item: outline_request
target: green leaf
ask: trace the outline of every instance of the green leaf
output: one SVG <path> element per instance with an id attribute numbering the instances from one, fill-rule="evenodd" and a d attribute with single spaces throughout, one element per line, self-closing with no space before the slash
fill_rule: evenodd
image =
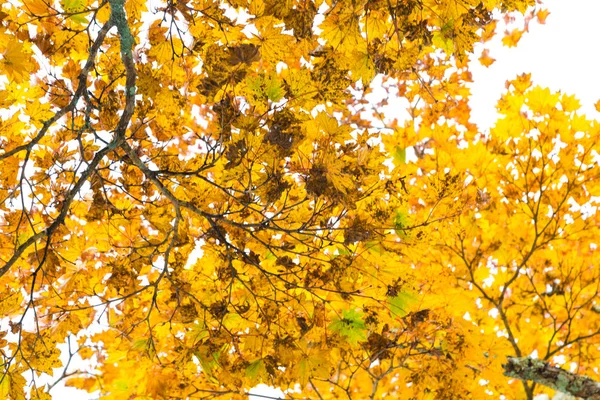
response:
<path id="1" fill-rule="evenodd" d="M 389 296 L 388 299 L 388 303 L 390 311 L 394 317 L 402 317 L 408 314 L 411 310 L 418 302 L 418 298 L 414 295 L 408 292 L 399 292 L 395 297 Z"/>
<path id="2" fill-rule="evenodd" d="M 142 351 L 146 349 L 148 344 L 148 340 L 146 339 L 141 339 L 134 342 L 132 348 L 139 351 Z"/>
<path id="3" fill-rule="evenodd" d="M 265 93 L 268 99 L 274 102 L 278 102 L 280 100 L 284 97 L 284 90 L 282 86 L 282 81 L 278 79 L 275 74 L 271 74 L 265 81 Z"/>
<path id="4" fill-rule="evenodd" d="M 219 366 L 218 360 L 219 356 L 219 352 L 216 352 L 209 356 L 205 358 L 200 352 L 196 351 L 194 353 L 200 363 L 200 366 L 203 372 L 210 376 L 211 376 L 215 368 Z"/>
<path id="5" fill-rule="evenodd" d="M 346 248 L 342 246 L 337 246 L 337 255 L 340 256 L 351 255 L 351 252 Z M 335 256 L 334 257 L 335 259 Z"/>
<path id="6" fill-rule="evenodd" d="M 130 378 L 126 377 L 123 377 L 116 380 L 115 380 L 114 384 L 115 388 L 119 391 L 127 391 L 129 388 Z"/>
<path id="7" fill-rule="evenodd" d="M 396 165 L 406 164 L 406 148 L 401 148 L 400 146 L 396 146 L 395 148 L 395 152 L 393 153 L 393 157 Z"/>
<path id="8" fill-rule="evenodd" d="M 296 368 L 300 380 L 300 384 L 304 387 L 309 382 L 310 374 L 310 367 L 309 362 L 307 358 L 302 358 L 297 365 Z"/>
<path id="9" fill-rule="evenodd" d="M 247 376 L 254 379 L 258 378 L 260 375 L 266 371 L 263 359 L 258 359 L 251 363 L 250 364 L 246 369 L 246 376 Z"/>
<path id="10" fill-rule="evenodd" d="M 63 3 L 63 8 L 65 12 L 74 12 L 79 11 L 83 8 L 84 2 L 83 0 L 64 0 Z"/>
<path id="11" fill-rule="evenodd" d="M 189 336 L 194 341 L 192 342 L 197 343 L 206 338 L 210 336 L 209 335 L 208 331 L 205 326 L 204 323 L 195 323 L 190 326 L 190 331 Z"/>
<path id="12" fill-rule="evenodd" d="M 229 313 L 224 316 L 224 317 L 222 321 L 223 326 L 227 328 L 232 330 L 239 329 L 242 325 L 244 320 L 242 318 L 239 314 L 235 313 Z"/>
<path id="13" fill-rule="evenodd" d="M 65 12 L 68 13 L 78 13 L 84 10 L 87 2 L 84 0 L 64 0 L 62 5 Z M 73 21 L 80 24 L 84 24 L 88 23 L 85 12 L 81 14 L 76 14 L 68 16 Z"/>
<path id="14" fill-rule="evenodd" d="M 381 255 L 385 252 L 384 251 L 381 246 L 381 243 L 376 241 L 371 241 L 373 242 L 368 242 L 365 244 L 365 248 L 370 252 L 376 254 Z"/>
<path id="15" fill-rule="evenodd" d="M 445 53 L 449 55 L 453 54 L 455 50 L 454 43 L 452 39 L 445 36 L 443 32 L 438 31 L 433 34 L 432 41 L 433 45 L 438 48 L 442 49 Z"/>
<path id="16" fill-rule="evenodd" d="M 410 222 L 408 214 L 404 211 L 400 210 L 396 210 L 393 221 L 395 232 L 398 235 L 403 238 L 406 238 L 407 236 L 406 228 L 410 226 Z"/>
<path id="17" fill-rule="evenodd" d="M 252 95 L 256 100 L 254 101 L 260 101 L 269 100 L 273 102 L 277 102 L 283 98 L 285 93 L 282 84 L 282 82 L 274 72 L 268 75 L 263 74 L 256 76 L 251 76 L 246 79 L 246 84 Z"/>
<path id="18" fill-rule="evenodd" d="M 350 345 L 356 345 L 358 342 L 365 341 L 367 337 L 366 334 L 367 328 L 362 318 L 362 313 L 355 310 L 342 311 L 342 318 L 334 320 L 329 326 L 329 329 L 344 337 Z"/>

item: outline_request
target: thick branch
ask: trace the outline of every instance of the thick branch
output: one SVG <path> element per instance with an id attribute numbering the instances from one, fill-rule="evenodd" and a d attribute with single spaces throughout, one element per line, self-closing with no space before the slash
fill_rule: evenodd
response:
<path id="1" fill-rule="evenodd" d="M 68 106 L 60 110 L 53 118 L 46 122 L 38 135 L 29 143 L 1 155 L 2 159 L 24 149 L 30 148 L 38 142 L 52 124 L 66 113 L 74 109 L 77 101 L 86 89 L 87 76 L 94 63 L 94 58 L 103 42 L 106 35 L 112 26 L 116 26 L 119 34 L 121 50 L 121 58 L 126 71 L 126 98 L 123 112 L 115 128 L 113 140 L 104 148 L 96 153 L 93 159 L 74 186 L 68 191 L 60 212 L 56 219 L 44 230 L 32 236 L 16 248 L 12 256 L 0 269 L 0 277 L 4 275 L 29 247 L 44 237 L 50 237 L 55 230 L 65 221 L 71 204 L 82 187 L 96 169 L 106 154 L 112 151 L 123 143 L 125 139 L 125 133 L 134 112 L 136 75 L 131 48 L 135 44 L 126 19 L 123 0 L 114 0 L 110 2 L 111 8 L 111 18 L 103 27 L 90 51 L 90 55 L 80 75 L 78 88 L 73 98 Z"/>
<path id="2" fill-rule="evenodd" d="M 544 361 L 527 357 L 517 358 L 513 357 L 509 357 L 507 363 L 503 365 L 505 376 L 519 379 L 525 381 L 532 381 L 538 384 L 549 387 L 558 391 L 588 400 L 600 400 L 600 383 L 593 380 L 586 376 L 575 374 L 557 367 L 553 367 L 548 363 Z"/>
<path id="3" fill-rule="evenodd" d="M 121 54 L 121 59 L 126 71 L 125 98 L 125 106 L 120 119 L 115 129 L 115 135 L 119 136 L 124 134 L 134 112 L 135 102 L 136 81 L 137 75 L 136 76 L 135 66 L 132 55 L 132 48 L 134 45 L 134 40 L 129 25 L 128 25 L 124 8 L 124 0 L 110 0 L 111 14 L 111 20 L 117 28 L 119 35 Z"/>

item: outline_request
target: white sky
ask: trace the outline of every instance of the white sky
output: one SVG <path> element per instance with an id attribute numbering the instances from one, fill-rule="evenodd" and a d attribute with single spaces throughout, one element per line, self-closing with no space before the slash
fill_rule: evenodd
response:
<path id="1" fill-rule="evenodd" d="M 502 35 L 498 35 L 493 41 L 486 43 L 485 47 L 490 49 L 490 56 L 497 60 L 488 68 L 479 65 L 477 53 L 471 66 L 473 77 L 471 105 L 472 109 L 472 121 L 478 124 L 481 129 L 486 130 L 492 126 L 497 118 L 495 104 L 505 90 L 505 82 L 522 73 L 531 73 L 534 84 L 547 87 L 554 91 L 560 90 L 569 94 L 574 94 L 580 99 L 584 112 L 591 117 L 597 117 L 593 104 L 600 99 L 600 47 L 596 42 L 600 37 L 600 25 L 597 21 L 600 11 L 600 0 L 545 0 L 544 5 L 551 13 L 548 17 L 545 25 L 539 25 L 534 19 L 529 26 L 529 33 L 525 33 L 516 48 L 506 48 L 501 45 Z M 64 400 L 83 400 L 97 398 L 72 388 L 65 388 L 57 385 L 52 391 L 53 398 Z M 252 391 L 258 394 L 270 396 L 280 396 L 284 394 L 279 390 L 261 385 L 260 389 Z M 260 400 L 260 397 L 250 396 L 250 400 Z M 479 45 L 476 51 L 481 52 L 483 46 Z"/>
<path id="2" fill-rule="evenodd" d="M 591 117 L 596 117 L 594 103 L 600 99 L 600 48 L 597 41 L 600 37 L 600 25 L 597 20 L 600 13 L 600 0 L 544 0 L 543 6 L 551 11 L 544 26 L 539 24 L 534 19 L 529 26 L 529 33 L 524 34 L 517 47 L 509 48 L 501 46 L 501 34 L 484 45 L 490 49 L 490 56 L 497 60 L 488 68 L 481 66 L 478 61 L 473 62 L 471 68 L 473 79 L 471 104 L 472 110 L 472 121 L 478 124 L 481 129 L 490 129 L 496 119 L 495 104 L 505 89 L 505 81 L 514 79 L 520 73 L 532 73 L 533 84 L 574 95 L 581 101 L 583 111 Z"/>

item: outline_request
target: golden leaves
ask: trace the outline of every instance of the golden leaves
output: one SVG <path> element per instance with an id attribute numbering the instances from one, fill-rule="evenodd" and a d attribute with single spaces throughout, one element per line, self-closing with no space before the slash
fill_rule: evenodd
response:
<path id="1" fill-rule="evenodd" d="M 525 99 L 525 104 L 537 115 L 551 115 L 559 98 L 559 94 L 555 93 L 551 93 L 550 89 L 546 88 L 535 87 L 527 92 Z"/>
<path id="2" fill-rule="evenodd" d="M 352 177 L 342 171 L 343 165 L 331 154 L 329 154 L 323 158 L 322 163 L 319 167 L 323 170 L 323 173 L 329 183 L 339 192 L 345 194 L 354 187 L 354 183 Z"/>
<path id="3" fill-rule="evenodd" d="M 125 9 L 130 22 L 137 22 L 141 20 L 142 13 L 148 10 L 147 3 L 145 0 L 128 0 L 125 4 Z"/>
<path id="4" fill-rule="evenodd" d="M 522 94 L 523 93 L 532 85 L 531 77 L 531 73 L 524 73 L 520 75 L 518 75 L 516 79 L 511 81 L 507 81 L 506 86 L 507 88 L 512 85 L 517 91 L 518 92 Z"/>
<path id="5" fill-rule="evenodd" d="M 0 301 L 0 312 L 3 315 L 8 316 L 16 314 L 19 310 L 22 304 L 23 300 L 23 296 L 19 291 L 13 290 L 4 291 L 4 295 Z"/>
<path id="6" fill-rule="evenodd" d="M 381 11 L 371 11 L 364 19 L 365 30 L 367 38 L 367 40 L 372 41 L 378 39 L 383 40 L 386 35 L 390 32 L 391 27 L 387 19 L 385 12 Z"/>
<path id="7" fill-rule="evenodd" d="M 351 55 L 349 60 L 350 64 L 350 68 L 352 75 L 355 79 L 361 79 L 363 84 L 365 86 L 370 84 L 376 73 L 373 58 L 368 52 L 363 52 L 359 50 L 355 50 Z"/>
<path id="8" fill-rule="evenodd" d="M 306 68 L 302 68 L 291 73 L 287 70 L 283 71 L 282 76 L 288 88 L 289 94 L 294 103 L 307 108 L 311 108 L 316 102 L 310 100 L 318 95 L 318 91 L 313 82 L 310 71 Z"/>
<path id="9" fill-rule="evenodd" d="M 458 395 L 473 389 L 473 377 L 495 376 L 480 347 L 504 356 L 488 307 L 477 305 L 476 284 L 501 294 L 500 284 L 516 288 L 503 301 L 525 302 L 525 277 L 534 281 L 537 292 L 552 287 L 543 298 L 558 297 L 566 284 L 589 297 L 594 272 L 578 266 L 584 281 L 569 280 L 566 267 L 555 266 L 538 276 L 543 257 L 531 256 L 531 270 L 513 265 L 533 243 L 554 242 L 552 232 L 568 232 L 581 241 L 591 224 L 573 210 L 558 215 L 562 191 L 577 185 L 579 161 L 592 165 L 574 145 L 555 149 L 556 137 L 592 148 L 594 124 L 576 114 L 580 103 L 572 97 L 533 87 L 527 74 L 512 81 L 498 108 L 504 116 L 487 136 L 469 122 L 469 69 L 461 58 L 478 38 L 491 38 L 493 1 L 367 1 L 314 2 L 234 0 L 229 10 L 214 0 L 168 2 L 158 6 L 156 19 L 141 23 L 150 3 L 140 0 L 105 4 L 93 17 L 101 23 L 112 17 L 117 27 L 80 29 L 92 16 L 86 0 L 61 0 L 51 16 L 46 3 L 27 0 L 22 11 L 10 7 L 1 17 L 0 72 L 9 77 L 0 106 L 17 114 L 1 123 L 0 180 L 0 268 L 11 263 L 1 277 L 0 309 L 9 319 L 10 334 L 0 335 L 1 347 L 12 352 L 0 362 L 10 363 L 0 395 L 18 398 L 11 390 L 41 383 L 33 373 L 30 383 L 19 379 L 30 367 L 49 374 L 61 364 L 61 343 L 77 334 L 78 356 L 93 364 L 96 375 L 70 377 L 68 385 L 114 397 L 188 398 L 198 395 L 198 388 L 230 398 L 243 398 L 249 388 L 262 381 L 284 389 L 302 385 L 300 396 L 338 398 L 348 393 L 357 398 L 418 396 L 427 391 L 433 397 L 449 387 Z M 387 98 L 375 105 L 369 96 L 373 79 L 388 95 L 404 97 L 412 120 L 400 126 Z M 580 203 L 596 188 L 590 170 L 570 195 Z M 551 224 L 536 242 L 532 210 L 534 204 L 543 204 L 540 225 Z M 35 329 L 19 324 L 28 299 L 37 319 Z M 119 47 L 128 30 L 134 34 L 131 55 Z M 37 70 L 30 47 L 33 42 L 48 70 Z M 566 314 L 557 301 L 547 308 L 563 319 Z M 527 328 L 513 311 L 507 311 L 511 323 Z M 543 255 L 553 264 L 574 258 Z M 546 322 L 542 314 L 529 313 L 530 321 Z M 108 328 L 92 335 L 97 320 Z M 523 1 L 512 1 L 506 9 L 522 7 Z M 470 323 L 461 320 L 467 311 L 474 317 Z M 33 73 L 40 84 L 26 85 Z M 27 17 L 27 30 L 15 27 Z M 481 63 L 493 62 L 484 52 Z"/>
<path id="10" fill-rule="evenodd" d="M 2 382 L 0 382 L 0 396 L 3 398 L 9 398 L 9 394 L 11 383 L 10 376 L 5 376 Z"/>
<path id="11" fill-rule="evenodd" d="M 257 45 L 260 46 L 260 51 L 263 59 L 275 66 L 279 62 L 287 59 L 289 49 L 294 40 L 293 37 L 282 32 L 282 27 L 279 26 L 278 20 L 272 17 L 262 17 L 255 22 L 259 33 L 254 39 Z"/>
<path id="12" fill-rule="evenodd" d="M 571 112 L 576 111 L 580 109 L 581 105 L 580 101 L 573 95 L 571 95 L 563 94 L 560 99 L 560 103 L 562 111 L 567 112 Z"/>
<path id="13" fill-rule="evenodd" d="M 507 139 L 512 138 L 518 137 L 522 135 L 526 129 L 520 121 L 515 121 L 511 118 L 506 117 L 498 120 L 495 125 L 491 132 L 494 137 L 496 137 L 502 141 L 506 141 Z"/>
<path id="14" fill-rule="evenodd" d="M 357 48 L 364 47 L 364 39 L 361 37 L 358 24 L 358 16 L 352 8 L 347 8 L 339 13 L 331 13 L 318 27 L 323 31 L 321 37 L 327 41 L 327 45 L 342 53 L 348 53 Z"/>
<path id="15" fill-rule="evenodd" d="M 473 188 L 471 210 L 461 215 L 461 228 L 444 239 L 444 245 L 454 249 L 456 257 L 442 250 L 428 262 L 452 266 L 454 274 L 467 282 L 474 289 L 465 291 L 481 298 L 477 307 L 473 300 L 456 302 L 455 306 L 468 311 L 468 319 L 486 333 L 475 339 L 484 347 L 490 346 L 491 338 L 487 333 L 499 329 L 506 345 L 490 347 L 490 354 L 513 354 L 515 348 L 527 353 L 537 350 L 542 358 L 548 347 L 568 357 L 576 356 L 575 351 L 555 341 L 567 333 L 555 328 L 557 323 L 579 323 L 568 312 L 565 300 L 572 292 L 591 293 L 594 279 L 589 273 L 590 261 L 580 262 L 590 250 L 586 237 L 595 230 L 579 212 L 562 202 L 582 204 L 589 201 L 590 192 L 581 191 L 581 186 L 594 174 L 573 165 L 574 158 L 579 166 L 591 161 L 586 154 L 595 146 L 587 138 L 595 133 L 589 120 L 577 114 L 580 105 L 577 98 L 532 85 L 530 75 L 522 75 L 507 84 L 508 91 L 497 105 L 503 116 L 491 131 L 491 138 L 485 138 L 475 146 L 471 143 L 465 148 L 464 159 L 451 147 L 435 145 L 436 168 L 446 165 L 453 170 L 465 168 L 479 187 Z M 481 374 L 494 376 L 496 370 L 489 360 L 481 359 L 478 363 L 485 366 Z M 493 389 L 500 393 L 511 393 L 500 381 Z M 574 327 L 571 332 L 582 332 L 580 327 Z M 570 278 L 562 273 L 570 270 Z M 468 356 L 477 359 L 476 352 Z"/>
<path id="16" fill-rule="evenodd" d="M 308 349 L 307 353 L 301 357 L 298 361 L 294 363 L 294 372 L 298 375 L 300 384 L 305 387 L 311 378 L 322 379 L 326 379 L 330 377 L 331 363 L 330 355 L 326 350 L 312 349 Z"/>
<path id="17" fill-rule="evenodd" d="M 19 371 L 12 370 L 7 373 L 3 375 L 3 379 L 0 383 L 0 395 L 4 395 L 6 399 L 22 400 L 26 400 L 24 389 L 27 383 L 26 380 Z M 45 398 L 48 399 L 47 395 L 42 393 Z"/>
<path id="18" fill-rule="evenodd" d="M 30 365 L 37 370 L 41 372 L 52 374 L 54 368 L 59 368 L 63 365 L 60 359 L 61 350 L 56 346 L 58 338 L 53 336 L 48 332 L 42 337 L 30 332 L 22 332 L 22 341 L 21 346 L 27 354 Z"/>
<path id="19" fill-rule="evenodd" d="M 49 10 L 49 3 L 45 0 L 24 0 L 24 4 L 28 12 L 36 16 L 42 16 L 48 14 Z"/>
<path id="20" fill-rule="evenodd" d="M 18 83 L 24 82 L 37 68 L 37 64 L 31 57 L 31 52 L 29 48 L 25 43 L 19 42 L 16 38 L 7 36 L 2 34 L 0 37 L 0 52 L 2 55 L 2 59 L 0 62 L 2 66 L 2 71 L 7 75 L 10 80 L 13 80 Z"/>
<path id="21" fill-rule="evenodd" d="M 65 381 L 65 386 L 81 389 L 87 392 L 91 392 L 96 389 L 98 380 L 94 377 L 70 377 Z"/>

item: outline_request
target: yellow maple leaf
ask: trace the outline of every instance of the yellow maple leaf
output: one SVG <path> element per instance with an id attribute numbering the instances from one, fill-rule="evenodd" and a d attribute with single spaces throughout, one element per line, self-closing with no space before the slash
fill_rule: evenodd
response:
<path id="1" fill-rule="evenodd" d="M 577 110 L 581 107 L 580 101 L 575 97 L 576 96 L 563 94 L 560 100 L 560 103 L 563 111 L 568 112 L 576 111 Z"/>
<path id="2" fill-rule="evenodd" d="M 341 13 L 335 13 L 328 16 L 318 28 L 323 29 L 322 36 L 326 41 L 328 45 L 343 53 L 350 52 L 359 47 L 366 47 L 364 39 L 361 37 L 357 20 L 353 11 L 348 9 Z"/>
<path id="3" fill-rule="evenodd" d="M 7 399 L 9 398 L 10 387 L 11 385 L 10 379 L 10 375 L 6 374 L 0 383 L 0 398 Z"/>
<path id="4" fill-rule="evenodd" d="M 2 63 L 3 71 L 8 75 L 9 79 L 13 80 L 17 82 L 22 82 L 27 77 L 29 77 L 29 70 L 31 65 L 30 60 L 30 53 L 23 43 L 13 39 L 14 40 L 9 40 L 2 54 L 3 58 L 1 62 Z"/>
<path id="5" fill-rule="evenodd" d="M 256 24 L 259 29 L 259 35 L 256 36 L 256 44 L 260 46 L 260 51 L 262 58 L 274 64 L 285 59 L 289 51 L 290 46 L 294 40 L 293 36 L 283 33 L 282 28 L 278 27 L 277 20 L 272 17 L 263 17 L 256 21 Z"/>
<path id="6" fill-rule="evenodd" d="M 518 43 L 523 35 L 524 31 L 519 29 L 513 29 L 512 31 L 506 31 L 505 34 L 506 35 L 502 38 L 502 42 L 505 46 L 510 47 L 515 47 Z"/>
<path id="7" fill-rule="evenodd" d="M 510 81 L 506 81 L 506 85 L 507 89 L 511 84 L 519 93 L 524 93 L 532 84 L 531 78 L 531 74 L 529 73 L 524 73 L 520 75 L 515 79 Z"/>
<path id="8" fill-rule="evenodd" d="M 98 381 L 95 377 L 71 377 L 66 380 L 65 386 L 78 388 L 86 391 L 91 392 L 96 385 Z"/>
<path id="9" fill-rule="evenodd" d="M 375 75 L 375 67 L 370 54 L 360 51 L 355 51 L 351 53 L 350 60 L 351 73 L 358 79 L 362 80 L 363 85 L 368 86 L 374 77 Z"/>
<path id="10" fill-rule="evenodd" d="M 329 182 L 339 191 L 343 193 L 347 193 L 349 189 L 353 187 L 354 183 L 352 177 L 346 173 L 342 172 L 343 165 L 340 160 L 336 158 L 334 154 L 331 154 L 323 160 L 326 172 L 325 174 Z"/>
<path id="11" fill-rule="evenodd" d="M 553 93 L 547 88 L 535 87 L 528 91 L 525 98 L 525 104 L 535 113 L 543 114 L 547 114 L 551 112 L 555 107 L 559 99 L 559 93 Z"/>
<path id="12" fill-rule="evenodd" d="M 495 29 L 496 29 L 497 21 L 492 21 L 492 22 L 486 25 L 483 29 L 483 31 L 481 35 L 481 40 L 484 42 L 491 40 L 494 36 L 496 32 Z"/>
<path id="13" fill-rule="evenodd" d="M 551 12 L 547 9 L 540 9 L 536 14 L 537 19 L 539 24 L 545 24 L 547 18 L 550 13 Z"/>
<path id="14" fill-rule="evenodd" d="M 48 14 L 49 9 L 48 2 L 44 0 L 24 0 L 23 2 L 26 9 L 31 13 L 36 16 L 40 16 Z"/>
<path id="15" fill-rule="evenodd" d="M 511 118 L 504 118 L 497 121 L 495 126 L 491 131 L 492 135 L 504 141 L 509 138 L 513 138 L 521 135 L 523 131 L 522 127 L 514 122 Z"/>
<path id="16" fill-rule="evenodd" d="M 480 62 L 483 66 L 488 67 L 494 63 L 497 60 L 489 56 L 489 49 L 485 49 L 482 53 L 481 57 L 479 59 Z"/>

